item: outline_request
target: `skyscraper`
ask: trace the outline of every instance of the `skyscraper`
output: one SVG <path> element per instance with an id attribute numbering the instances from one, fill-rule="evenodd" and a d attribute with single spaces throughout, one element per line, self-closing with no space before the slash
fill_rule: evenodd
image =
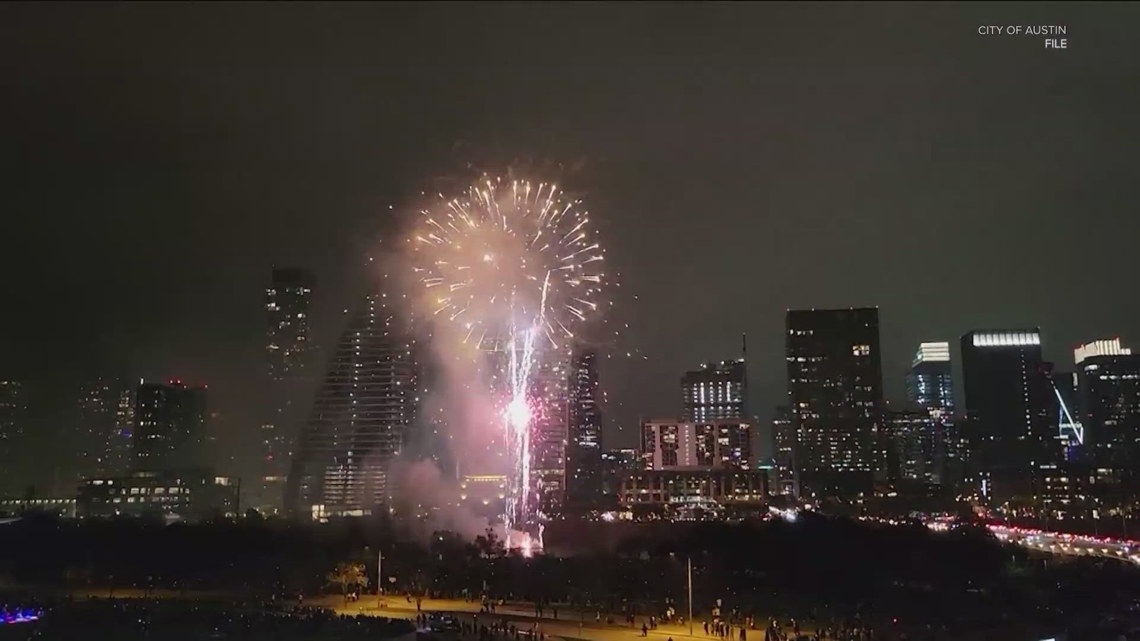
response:
<path id="1" fill-rule="evenodd" d="M 887 477 L 891 480 L 905 480 L 936 484 L 941 483 L 941 472 L 938 465 L 937 439 L 940 433 L 938 419 L 928 410 L 924 409 L 917 411 L 889 411 L 886 420 L 888 424 L 889 442 L 887 457 Z"/>
<path id="2" fill-rule="evenodd" d="M 539 509 L 548 516 L 559 515 L 564 508 L 567 477 L 567 445 L 569 434 L 569 387 L 570 355 L 568 350 L 553 349 L 540 355 L 532 382 L 531 396 L 539 400 L 538 409 L 533 419 L 532 466 L 532 476 L 539 491 Z"/>
<path id="3" fill-rule="evenodd" d="M 418 392 L 412 342 L 397 324 L 394 310 L 387 302 L 387 294 L 370 294 L 350 321 L 338 342 L 293 456 L 286 489 L 286 508 L 294 514 L 318 517 L 341 514 L 364 514 L 390 501 L 390 466 L 401 450 L 406 431 L 415 419 Z"/>
<path id="4" fill-rule="evenodd" d="M 940 410 L 950 415 L 954 411 L 953 388 L 950 349 L 948 342 L 925 342 L 920 344 L 907 375 L 907 393 L 909 402 L 921 408 L 929 410 Z"/>
<path id="5" fill-rule="evenodd" d="M 746 365 L 743 359 L 738 360 L 703 363 L 699 369 L 687 372 L 682 377 L 682 420 L 689 422 L 703 422 L 718 419 L 736 419 L 747 420 L 745 404 L 746 400 Z"/>
<path id="6" fill-rule="evenodd" d="M 1140 355 L 1133 355 L 1130 349 L 1120 347 L 1119 338 L 1114 341 L 1102 341 L 1078 347 L 1074 354 L 1077 365 L 1077 406 L 1079 410 L 1079 420 L 1083 427 L 1086 449 L 1097 464 L 1104 466 L 1134 468 L 1140 467 Z"/>
<path id="7" fill-rule="evenodd" d="M 311 358 L 312 347 L 309 316 L 314 279 L 311 273 L 297 268 L 278 268 L 273 270 L 271 284 L 266 290 L 266 366 L 268 406 L 259 432 L 261 451 L 261 482 L 254 503 L 270 512 L 281 507 L 284 485 L 288 471 L 292 445 L 295 441 L 301 418 L 302 394 L 308 390 L 312 367 Z"/>
<path id="8" fill-rule="evenodd" d="M 599 403 L 597 356 L 595 351 L 587 349 L 578 349 L 572 354 L 569 375 L 569 436 L 567 449 L 566 500 L 568 506 L 575 509 L 587 508 L 595 505 L 600 498 L 602 487 L 602 419 Z"/>
<path id="9" fill-rule="evenodd" d="M 955 406 L 949 342 L 935 342 L 924 342 L 919 345 L 906 378 L 908 403 L 926 412 L 929 420 L 920 422 L 917 417 L 906 418 L 906 414 L 894 415 L 891 439 L 900 457 L 900 478 L 915 480 L 924 480 L 930 483 L 959 482 L 964 472 L 962 466 L 966 452 L 962 441 L 953 423 Z M 909 462 L 915 462 L 921 459 L 925 462 L 921 468 Z M 945 473 L 948 466 L 951 473 Z"/>
<path id="10" fill-rule="evenodd" d="M 788 311 L 786 319 L 786 352 L 789 403 L 796 432 L 795 460 L 800 474 L 801 489 L 820 495 L 858 495 L 871 489 L 876 468 L 875 445 L 880 438 L 883 403 L 878 308 L 854 308 L 850 309 Z"/>
<path id="11" fill-rule="evenodd" d="M 135 423 L 136 395 L 136 388 L 124 382 L 118 391 L 115 414 L 115 428 L 108 438 L 104 446 L 103 467 L 103 473 L 111 476 L 125 474 L 130 467 L 132 456 L 131 450 Z"/>
<path id="12" fill-rule="evenodd" d="M 776 472 L 776 492 L 780 494 L 796 494 L 796 472 L 794 455 L 795 443 L 795 432 L 790 409 L 786 406 L 777 406 L 772 422 L 772 427 Z"/>
<path id="13" fill-rule="evenodd" d="M 80 390 L 78 401 L 78 423 L 76 433 L 75 449 L 78 465 L 77 471 L 80 478 L 89 478 L 95 476 L 103 476 L 123 471 L 112 469 L 111 452 L 108 446 L 114 442 L 119 425 L 118 419 L 119 407 L 122 393 L 127 387 L 125 382 L 110 378 L 100 377 L 84 385 Z"/>
<path id="14" fill-rule="evenodd" d="M 192 387 L 175 378 L 165 383 L 140 383 L 136 391 L 135 408 L 135 425 L 132 437 L 132 467 L 137 470 L 155 471 L 203 466 L 207 412 L 205 387 Z"/>
<path id="15" fill-rule="evenodd" d="M 965 432 L 970 447 L 971 465 L 984 496 L 1001 499 L 1030 492 L 1025 483 L 1040 466 L 1059 462 L 1062 453 L 1057 433 L 1056 402 L 1049 383 L 1047 366 L 1042 357 L 1041 336 L 1039 329 L 970 331 L 961 340 L 966 416 Z"/>
<path id="16" fill-rule="evenodd" d="M 314 278 L 311 273 L 299 268 L 277 268 L 272 271 L 272 283 L 266 290 L 267 334 L 267 368 L 269 378 L 276 381 L 289 379 L 305 372 L 309 365 L 310 332 L 309 315 Z"/>

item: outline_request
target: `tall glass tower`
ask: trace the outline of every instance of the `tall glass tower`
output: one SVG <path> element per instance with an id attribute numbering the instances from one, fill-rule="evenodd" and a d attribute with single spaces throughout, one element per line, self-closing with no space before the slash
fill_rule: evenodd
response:
<path id="1" fill-rule="evenodd" d="M 286 489 L 286 509 L 298 516 L 309 512 L 315 518 L 337 515 L 358 515 L 370 513 L 377 507 L 391 502 L 390 466 L 401 451 L 406 431 L 414 420 L 418 400 L 417 372 L 412 343 L 397 326 L 394 309 L 390 307 L 384 294 L 368 295 L 339 339 L 294 452 Z"/>

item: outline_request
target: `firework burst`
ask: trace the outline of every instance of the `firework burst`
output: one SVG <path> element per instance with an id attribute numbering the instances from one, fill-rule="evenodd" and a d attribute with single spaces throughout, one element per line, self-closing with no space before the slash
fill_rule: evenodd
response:
<path id="1" fill-rule="evenodd" d="M 532 376 L 541 353 L 565 349 L 580 327 L 599 310 L 604 278 L 604 251 L 589 226 L 589 216 L 579 200 L 568 198 L 553 184 L 487 177 L 453 199 L 439 195 L 434 205 L 421 211 L 421 221 L 412 239 L 416 256 L 414 269 L 435 315 L 457 325 L 463 344 L 508 353 L 500 377 L 506 384 L 498 401 L 512 474 L 508 482 L 506 521 L 508 533 L 533 526 L 531 463 L 531 433 L 533 418 L 542 413 L 542 399 L 531 396 Z M 540 547 L 542 543 L 525 536 L 520 544 L 523 548 Z"/>
<path id="2" fill-rule="evenodd" d="M 574 336 L 577 326 L 598 310 L 603 281 L 603 250 L 589 229 L 589 217 L 579 201 L 569 199 L 553 184 L 487 179 L 468 188 L 461 197 L 448 199 L 441 195 L 436 206 L 422 211 L 422 225 L 415 237 L 415 248 L 422 258 L 415 269 L 423 284 L 433 295 L 434 312 L 464 327 L 464 342 L 481 345 L 488 340 L 509 340 L 511 327 L 523 321 L 543 321 L 537 326 L 543 344 L 558 348 Z M 549 305 L 543 308 L 544 290 Z"/>

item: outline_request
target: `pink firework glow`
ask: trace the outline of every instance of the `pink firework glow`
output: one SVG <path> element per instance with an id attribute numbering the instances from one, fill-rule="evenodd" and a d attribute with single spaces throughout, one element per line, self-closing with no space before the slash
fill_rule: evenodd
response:
<path id="1" fill-rule="evenodd" d="M 423 212 L 412 242 L 416 253 L 415 270 L 435 315 L 457 326 L 463 343 L 481 350 L 506 352 L 495 378 L 501 388 L 488 390 L 500 412 L 509 471 L 504 519 L 509 544 L 527 553 L 541 548 L 541 516 L 537 510 L 537 491 L 532 477 L 533 433 L 536 417 L 543 415 L 545 399 L 533 393 L 534 376 L 544 355 L 564 351 L 579 327 L 598 311 L 603 284 L 603 251 L 589 228 L 589 217 L 579 201 L 567 198 L 555 185 L 517 180 L 486 178 L 455 198 L 440 198 Z"/>

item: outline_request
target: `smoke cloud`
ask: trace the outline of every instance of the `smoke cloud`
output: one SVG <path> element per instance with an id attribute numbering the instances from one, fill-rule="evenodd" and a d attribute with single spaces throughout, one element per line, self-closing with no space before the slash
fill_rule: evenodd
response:
<path id="1" fill-rule="evenodd" d="M 421 367 L 419 414 L 410 431 L 402 458 L 393 465 L 390 472 L 396 492 L 393 501 L 397 519 L 416 539 L 425 539 L 436 530 L 450 530 L 470 539 L 484 533 L 489 526 L 497 525 L 462 499 L 461 482 L 466 475 L 506 475 L 508 465 L 501 427 L 501 417 L 496 400 L 490 392 L 491 380 L 484 354 L 466 342 L 453 323 L 435 322 L 433 304 L 413 269 L 411 242 L 385 246 L 387 253 L 377 257 L 388 290 L 392 291 L 407 331 L 414 338 L 416 357 Z"/>

